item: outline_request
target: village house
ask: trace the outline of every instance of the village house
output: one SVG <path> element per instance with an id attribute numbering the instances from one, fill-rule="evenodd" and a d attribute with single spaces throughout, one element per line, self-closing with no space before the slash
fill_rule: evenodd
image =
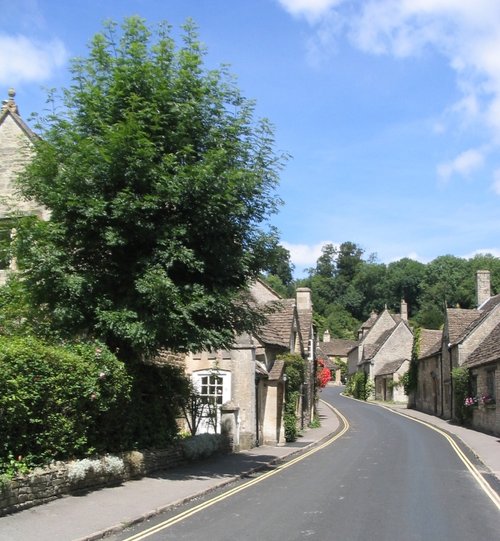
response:
<path id="1" fill-rule="evenodd" d="M 331 338 L 328 328 L 323 335 L 323 340 L 317 343 L 316 355 L 318 359 L 324 360 L 325 365 L 330 371 L 332 375 L 331 384 L 338 386 L 343 384 L 341 367 L 343 363 L 347 368 L 348 355 L 349 351 L 358 345 L 356 341 L 335 338 Z"/>
<path id="2" fill-rule="evenodd" d="M 8 258 L 8 247 L 15 224 L 15 217 L 30 215 L 35 215 L 43 219 L 47 219 L 48 213 L 46 209 L 35 202 L 22 199 L 17 194 L 15 183 L 16 177 L 31 159 L 32 143 L 37 137 L 21 117 L 15 99 L 15 92 L 12 88 L 8 90 L 8 99 L 4 100 L 0 111 L 0 247 L 0 284 L 5 283 L 7 272 L 15 268 L 15 263 Z"/>
<path id="3" fill-rule="evenodd" d="M 230 432 L 234 450 L 248 449 L 261 444 L 279 445 L 285 443 L 283 417 L 284 396 L 286 380 L 284 372 L 284 361 L 276 359 L 279 354 L 297 353 L 307 360 L 308 374 L 303 386 L 299 408 L 302 425 L 308 424 L 312 418 L 314 405 L 314 386 L 313 382 L 314 368 L 311 291 L 307 288 L 297 288 L 296 299 L 283 299 L 262 281 L 257 279 L 252 285 L 250 291 L 253 298 L 266 314 L 266 323 L 253 335 L 244 334 L 236 337 L 234 346 L 230 350 L 213 352 L 206 351 L 187 354 L 184 369 L 207 404 L 215 404 L 215 412 L 206 411 L 206 421 L 201 423 L 199 432 L 218 432 L 224 429 Z"/>
<path id="4" fill-rule="evenodd" d="M 483 270 L 478 270 L 476 276 L 477 309 L 447 308 L 445 316 L 445 322 L 440 343 L 434 343 L 427 352 L 422 346 L 419 358 L 418 373 L 418 384 L 416 394 L 416 408 L 449 419 L 457 418 L 457 409 L 464 405 L 455 403 L 452 374 L 454 368 L 463 367 L 469 369 L 471 378 L 468 400 L 471 414 L 470 423 L 472 427 L 500 435 L 500 412 L 495 404 L 500 391 L 500 350 L 498 346 L 500 335 L 500 295 L 491 296 L 490 272 Z"/>
<path id="5" fill-rule="evenodd" d="M 372 313 L 367 321 L 362 324 L 358 332 L 358 343 L 348 354 L 348 370 L 349 376 L 360 371 L 366 373 L 368 377 L 375 385 L 375 399 L 407 403 L 407 398 L 401 383 L 401 378 L 408 371 L 411 355 L 413 335 L 408 323 L 408 313 L 406 301 L 402 300 L 400 314 L 392 314 L 386 307 L 380 314 Z"/>

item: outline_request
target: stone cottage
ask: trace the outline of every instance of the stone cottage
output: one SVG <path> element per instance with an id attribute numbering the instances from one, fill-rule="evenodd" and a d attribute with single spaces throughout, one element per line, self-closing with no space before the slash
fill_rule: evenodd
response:
<path id="1" fill-rule="evenodd" d="M 256 303 L 266 311 L 266 323 L 253 335 L 244 334 L 237 337 L 231 350 L 212 352 L 205 351 L 187 354 L 185 361 L 186 371 L 206 403 L 216 403 L 215 415 L 207 413 L 207 420 L 201 424 L 199 432 L 219 432 L 224 423 L 228 423 L 232 433 L 234 449 L 246 449 L 263 444 L 279 445 L 284 443 L 283 409 L 285 385 L 284 362 L 276 359 L 279 354 L 291 352 L 299 354 L 308 361 L 308 375 L 305 382 L 299 407 L 303 424 L 308 423 L 312 417 L 314 405 L 313 400 L 314 387 L 313 382 L 314 369 L 311 291 L 307 288 L 298 288 L 295 299 L 283 299 L 263 282 L 258 279 L 251 287 L 251 294 Z"/>
<path id="2" fill-rule="evenodd" d="M 418 382 L 415 405 L 417 409 L 449 419 L 456 418 L 458 405 L 455 401 L 453 389 L 452 370 L 458 367 L 468 368 L 471 377 L 469 393 L 470 411 L 470 424 L 475 428 L 500 435 L 500 410 L 496 403 L 500 390 L 500 295 L 491 296 L 490 271 L 478 270 L 476 276 L 477 309 L 447 308 L 443 331 L 422 331 L 421 346 L 418 369 Z"/>
<path id="3" fill-rule="evenodd" d="M 347 363 L 349 351 L 357 346 L 357 342 L 350 340 L 331 338 L 328 328 L 323 334 L 323 340 L 318 342 L 316 352 L 317 359 L 321 359 L 325 362 L 325 366 L 331 371 L 332 377 L 331 383 L 337 386 L 342 384 L 341 363 Z"/>
<path id="4" fill-rule="evenodd" d="M 4 254 L 15 224 L 13 218 L 24 215 L 36 215 L 43 219 L 48 219 L 48 213 L 46 209 L 37 203 L 22 199 L 16 194 L 15 180 L 20 171 L 27 165 L 32 155 L 32 143 L 37 137 L 21 117 L 15 99 L 15 91 L 11 88 L 8 93 L 8 99 L 3 101 L 0 114 L 0 241 L 2 248 L 2 257 L 0 257 L 0 284 L 5 282 L 7 271 L 15 266 L 14 262 L 9 262 Z"/>
<path id="5" fill-rule="evenodd" d="M 407 398 L 400 383 L 401 377 L 408 371 L 413 341 L 413 335 L 408 323 L 408 314 L 406 302 L 402 299 L 400 315 L 392 314 L 386 307 L 381 314 L 372 313 L 369 319 L 362 324 L 358 332 L 358 343 L 348 354 L 348 371 L 350 375 L 358 371 L 365 372 L 375 386 L 375 397 L 381 400 L 407 402 Z"/>
<path id="6" fill-rule="evenodd" d="M 452 368 L 466 366 L 468 360 L 471 355 L 490 335 L 500 322 L 500 295 L 490 296 L 490 276 L 489 271 L 477 271 L 477 293 L 478 309 L 463 309 L 457 308 L 447 309 L 443 333 L 442 350 L 441 354 L 442 362 L 443 386 L 442 390 L 444 399 L 442 416 L 446 418 L 454 418 L 456 413 L 451 375 Z"/>

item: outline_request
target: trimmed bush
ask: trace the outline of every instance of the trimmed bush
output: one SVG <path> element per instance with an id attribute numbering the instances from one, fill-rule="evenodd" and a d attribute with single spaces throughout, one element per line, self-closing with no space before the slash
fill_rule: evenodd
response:
<path id="1" fill-rule="evenodd" d="M 204 458 L 208 458 L 216 452 L 220 450 L 224 442 L 224 437 L 219 434 L 210 434 L 206 433 L 204 434 L 200 434 L 183 440 L 181 444 L 184 457 L 188 460 L 192 461 Z"/>
<path id="2" fill-rule="evenodd" d="M 21 465 L 35 466 L 57 459 L 86 456 L 95 452 L 111 452 L 121 447 L 122 440 L 119 436 L 130 399 L 130 378 L 122 363 L 101 344 L 78 344 L 70 346 L 59 346 L 49 345 L 33 337 L 10 337 L 0 336 L 0 473 L 6 471 L 6 466 L 13 457 Z"/>

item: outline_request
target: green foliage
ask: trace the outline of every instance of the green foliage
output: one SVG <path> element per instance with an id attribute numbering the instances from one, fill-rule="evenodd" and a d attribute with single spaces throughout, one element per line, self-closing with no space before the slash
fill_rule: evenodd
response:
<path id="1" fill-rule="evenodd" d="M 345 391 L 347 395 L 351 396 L 357 399 L 364 400 L 368 400 L 373 393 L 374 390 L 373 383 L 365 372 L 357 372 L 351 376 L 347 383 Z"/>
<path id="2" fill-rule="evenodd" d="M 315 415 L 313 419 L 309 424 L 309 428 L 320 428 L 321 426 L 321 422 L 319 418 L 319 416 Z"/>
<path id="3" fill-rule="evenodd" d="M 268 262 L 263 270 L 266 272 L 266 276 L 270 277 L 273 276 L 279 279 L 283 286 L 289 286 L 293 281 L 293 274 L 294 266 L 291 262 L 290 253 L 287 249 L 277 243 L 270 253 Z"/>
<path id="4" fill-rule="evenodd" d="M 301 386 L 305 378 L 307 366 L 306 361 L 299 355 L 290 353 L 283 355 L 277 357 L 285 361 L 285 366 L 284 370 L 286 377 L 285 403 L 284 408 L 284 419 L 285 437 L 286 441 L 291 442 L 295 441 L 299 435 L 298 422 L 298 407 L 300 400 Z"/>
<path id="5" fill-rule="evenodd" d="M 189 382 L 181 369 L 168 364 L 146 363 L 139 363 L 128 364 L 128 370 L 132 379 L 131 398 L 127 415 L 127 421 L 125 426 L 120 427 L 124 432 L 123 438 L 128 449 L 135 448 L 160 448 L 168 446 L 178 435 L 177 419 L 182 415 L 182 406 L 189 392 Z"/>
<path id="6" fill-rule="evenodd" d="M 311 288 L 315 312 L 315 323 L 321 333 L 327 327 L 335 338 L 355 339 L 360 323 L 368 318 L 372 311 L 381 312 L 385 307 L 394 312 L 399 312 L 401 298 L 407 302 L 409 319 L 416 325 L 424 328 L 437 329 L 443 327 L 445 307 L 475 308 L 475 281 L 476 271 L 482 269 L 490 270 L 493 294 L 500 292 L 500 259 L 488 254 L 481 254 L 467 260 L 448 255 L 439 257 L 427 264 L 404 258 L 386 265 L 379 263 L 374 255 L 364 259 L 362 248 L 351 242 L 344 242 L 338 247 L 331 244 L 325 245 L 315 267 L 309 270 L 309 277 L 299 281 L 298 285 Z"/>
<path id="7" fill-rule="evenodd" d="M 470 384 L 470 373 L 468 369 L 463 367 L 457 367 L 452 369 L 451 373 L 453 388 L 453 392 L 455 407 L 455 414 L 458 420 L 462 423 L 469 419 L 472 410 L 465 405 L 465 400 L 468 395 Z"/>
<path id="8" fill-rule="evenodd" d="M 16 252 L 24 267 L 23 278 L 31 291 L 35 306 L 51 314 L 51 325 L 59 334 L 99 336 L 123 359 L 151 356 L 161 347 L 180 351 L 229 346 L 236 332 L 252 329 L 257 319 L 250 305 L 240 299 L 241 290 L 266 267 L 276 246 L 276 233 L 266 228 L 266 221 L 279 205 L 275 189 L 285 156 L 274 153 L 273 131 L 267 121 L 255 121 L 253 103 L 242 96 L 227 69 L 209 70 L 204 66 L 205 52 L 190 21 L 183 28 L 182 44 L 177 47 L 166 24 L 151 31 L 138 16 L 127 19 L 121 28 L 112 23 L 93 38 L 87 58 L 73 60 L 71 85 L 63 91 L 62 106 L 38 121 L 41 138 L 35 145 L 35 158 L 18 180 L 21 192 L 52 210 L 50 222 L 33 224 L 18 233 Z"/>
<path id="9" fill-rule="evenodd" d="M 409 369 L 402 377 L 400 381 L 403 386 L 405 395 L 409 396 L 416 391 L 418 384 L 418 360 L 420 352 L 421 342 L 421 327 L 415 327 L 413 333 L 413 341 L 411 357 Z"/>
<path id="10" fill-rule="evenodd" d="M 50 460 L 75 456 L 82 456 L 95 451 L 110 450 L 119 446 L 121 439 L 117 436 L 125 421 L 124 408 L 128 403 L 130 388 L 130 379 L 122 363 L 100 343 L 80 344 L 69 346 L 52 346 L 30 337 L 0 337 L 0 471 L 11 473 L 12 467 L 22 472 L 22 467 L 45 463 Z"/>
<path id="11" fill-rule="evenodd" d="M 10 252 L 12 230 L 17 227 L 17 218 L 0 218 L 0 269 L 8 269 L 11 256 L 11 250 Z"/>

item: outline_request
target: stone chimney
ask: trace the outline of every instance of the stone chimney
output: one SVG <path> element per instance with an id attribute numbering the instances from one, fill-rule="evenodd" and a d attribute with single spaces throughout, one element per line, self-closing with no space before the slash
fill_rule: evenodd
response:
<path id="1" fill-rule="evenodd" d="M 303 287 L 296 289 L 296 304 L 298 310 L 312 310 L 311 289 Z"/>
<path id="2" fill-rule="evenodd" d="M 400 310 L 400 316 L 402 320 L 407 321 L 408 321 L 408 309 L 407 304 L 404 299 L 401 299 Z"/>
<path id="3" fill-rule="evenodd" d="M 330 342 L 330 333 L 328 329 L 327 328 L 324 332 L 323 337 L 323 342 Z"/>
<path id="4" fill-rule="evenodd" d="M 491 288 L 490 271 L 486 270 L 478 270 L 476 274 L 476 284 L 477 306 L 479 307 L 491 297 Z"/>

